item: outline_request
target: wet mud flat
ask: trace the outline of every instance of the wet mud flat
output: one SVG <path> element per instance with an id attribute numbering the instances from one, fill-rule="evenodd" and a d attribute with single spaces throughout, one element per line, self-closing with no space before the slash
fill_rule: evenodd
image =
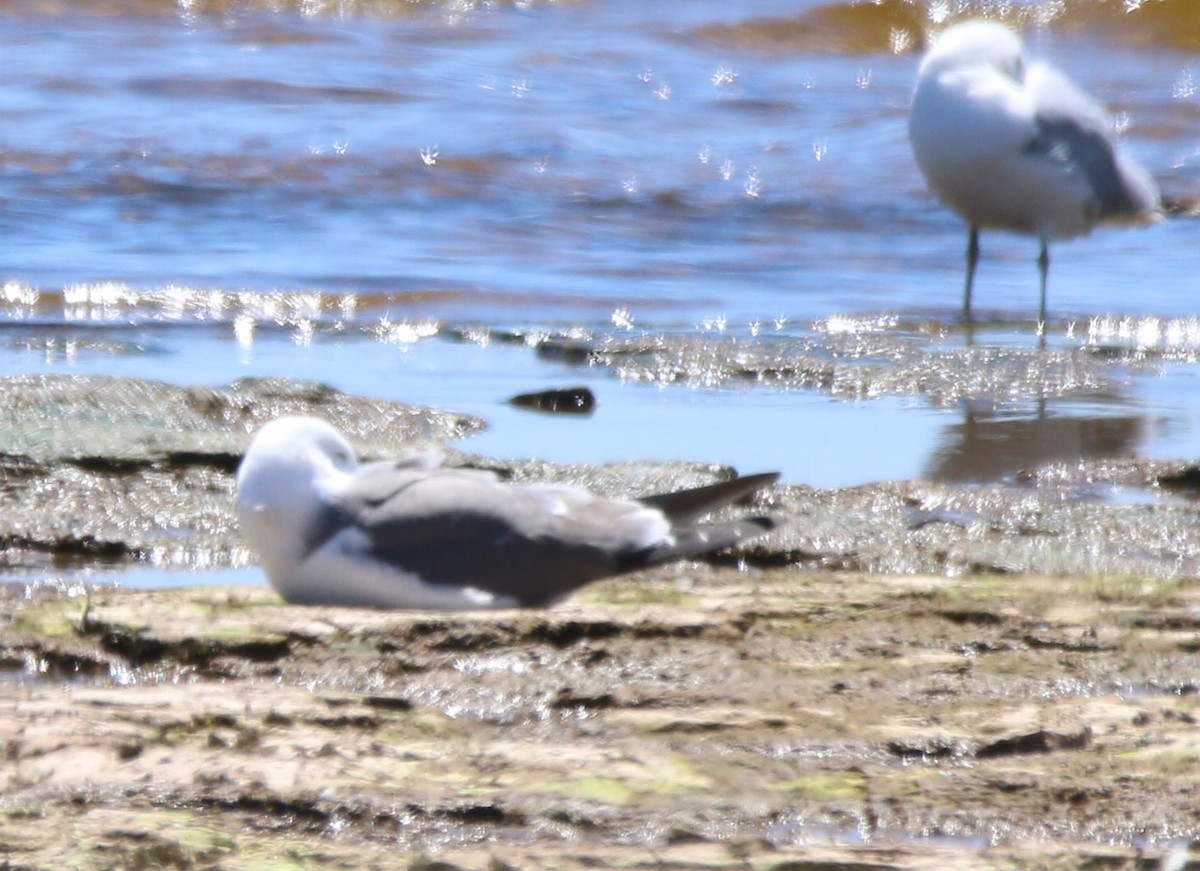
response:
<path id="1" fill-rule="evenodd" d="M 95 590 L 88 598 L 49 591 L 5 602 L 0 638 L 4 860 L 9 868 L 619 867 L 829 869 L 954 868 L 1185 868 L 1200 824 L 1200 734 L 1195 663 L 1200 647 L 1200 589 L 1134 579 L 985 575 L 968 579 L 689 565 L 601 584 L 553 611 L 445 615 L 286 606 L 265 589 Z"/>
<path id="2" fill-rule="evenodd" d="M 632 867 L 820 869 L 1197 867 L 1200 826 L 1200 593 L 1195 505 L 1185 496 L 1195 473 L 1184 463 L 1041 467 L 1002 487 L 897 482 L 833 491 L 778 485 L 745 510 L 778 514 L 779 529 L 729 555 L 597 584 L 554 610 L 463 614 L 403 613 L 287 606 L 266 588 L 125 589 L 76 583 L 68 570 L 99 565 L 217 567 L 250 564 L 231 516 L 232 473 L 251 430 L 276 413 L 319 412 L 347 430 L 366 455 L 425 448 L 484 424 L 472 418 L 349 396 L 316 384 L 260 380 L 202 389 L 123 379 L 32 377 L 0 380 L 1 482 L 0 559 L 10 571 L 61 572 L 62 583 L 9 584 L 0 599 L 0 856 L 8 868 Z M 641 493 L 722 476 L 730 470 L 692 463 L 565 467 L 447 454 L 447 461 L 493 468 L 507 477 L 570 480 L 610 492 Z M 1122 504 L 1079 496 L 1098 479 L 1180 488 L 1178 498 Z"/>

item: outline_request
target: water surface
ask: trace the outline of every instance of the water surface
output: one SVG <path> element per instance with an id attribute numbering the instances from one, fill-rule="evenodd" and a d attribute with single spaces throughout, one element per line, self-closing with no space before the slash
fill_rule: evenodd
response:
<path id="1" fill-rule="evenodd" d="M 1054 248 L 1046 336 L 1036 335 L 1036 241 L 986 233 L 975 298 L 983 326 L 967 335 L 957 323 L 966 229 L 927 193 L 906 145 L 906 109 L 925 35 L 943 21 L 944 4 L 779 2 L 396 3 L 217 3 L 115 0 L 82 8 L 49 1 L 0 5 L 0 52 L 7 62 L 0 107 L 0 229 L 3 233 L 0 372 L 103 372 L 189 383 L 220 383 L 249 374 L 317 378 L 351 391 L 478 412 L 494 426 L 464 449 L 569 462 L 672 456 L 784 471 L 787 480 L 828 487 L 919 476 L 1002 481 L 1028 465 L 1098 456 L 1191 457 L 1200 453 L 1195 221 L 1187 211 L 1200 193 L 1200 26 L 1190 2 L 973 5 L 1024 29 L 1033 53 L 1051 57 L 1115 111 L 1129 150 L 1156 175 L 1177 213 L 1146 230 L 1107 230 Z M 846 330 L 917 345 L 931 366 L 970 347 L 1020 355 L 1094 348 L 1114 356 L 1098 385 L 964 389 L 948 399 L 914 381 L 866 393 L 760 380 L 651 379 L 544 358 L 530 347 L 488 339 L 502 330 L 685 337 L 758 345 L 808 343 L 846 362 Z M 592 418 L 561 420 L 515 411 L 503 402 L 512 393 L 570 383 L 588 384 L 601 400 Z"/>

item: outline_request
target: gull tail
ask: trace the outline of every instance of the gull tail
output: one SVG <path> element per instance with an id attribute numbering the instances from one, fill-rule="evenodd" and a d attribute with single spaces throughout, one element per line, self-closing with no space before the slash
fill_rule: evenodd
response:
<path id="1" fill-rule="evenodd" d="M 723 550 L 746 540 L 759 536 L 776 527 L 777 521 L 769 516 L 758 516 L 735 521 L 698 525 L 675 530 L 673 540 L 626 556 L 621 562 L 619 572 L 631 571 L 677 560 L 701 556 Z"/>
<path id="2" fill-rule="evenodd" d="M 779 479 L 779 473 L 763 473 L 741 477 L 710 485 L 641 498 L 639 502 L 662 511 L 672 523 L 672 537 L 670 541 L 627 555 L 622 562 L 620 571 L 630 571 L 675 560 L 699 556 L 719 551 L 763 534 L 776 527 L 777 521 L 769 516 L 758 516 L 729 521 L 703 524 L 694 521 L 713 511 L 748 497 Z"/>
<path id="3" fill-rule="evenodd" d="M 689 489 L 638 498 L 639 502 L 662 511 L 673 525 L 690 523 L 713 511 L 747 497 L 777 481 L 780 475 L 777 471 L 737 477 L 731 480 Z"/>

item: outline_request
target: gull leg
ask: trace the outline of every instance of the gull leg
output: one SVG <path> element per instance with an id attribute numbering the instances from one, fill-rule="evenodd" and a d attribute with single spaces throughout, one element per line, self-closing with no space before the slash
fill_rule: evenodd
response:
<path id="1" fill-rule="evenodd" d="M 967 252 L 966 276 L 963 303 L 963 316 L 966 321 L 971 321 L 971 300 L 974 274 L 979 255 L 979 232 L 977 227 L 971 226 L 969 230 L 969 236 Z"/>
<path id="2" fill-rule="evenodd" d="M 1049 260 L 1047 241 L 1043 238 L 1041 241 L 1041 247 L 1040 254 L 1037 261 L 1040 275 L 1040 298 L 1039 319 L 1040 323 L 1044 325 L 1046 321 L 1046 291 Z"/>

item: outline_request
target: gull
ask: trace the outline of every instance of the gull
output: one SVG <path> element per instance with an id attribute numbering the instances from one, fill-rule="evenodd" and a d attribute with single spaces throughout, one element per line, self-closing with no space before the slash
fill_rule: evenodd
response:
<path id="1" fill-rule="evenodd" d="M 964 317 L 969 321 L 973 278 L 979 254 L 980 228 L 1006 229 L 1034 235 L 1040 239 L 1040 322 L 1045 323 L 1049 240 L 1077 238 L 1101 223 L 1146 223 L 1159 217 L 1159 189 L 1148 173 L 1121 151 L 1114 138 L 1113 124 L 1103 108 L 1052 66 L 1037 62 L 1026 65 L 1019 36 L 995 22 L 969 21 L 944 30 L 921 62 L 909 116 L 909 137 L 916 160 L 933 194 L 969 223 L 967 266 L 963 307 Z"/>
<path id="2" fill-rule="evenodd" d="M 708 523 L 697 522 L 707 513 L 748 496 L 779 479 L 776 473 L 751 475 L 693 489 L 635 499 L 609 499 L 574 486 L 504 483 L 489 471 L 443 467 L 431 456 L 359 464 L 347 440 L 330 424 L 315 417 L 287 416 L 268 422 L 254 436 L 236 475 L 236 511 L 243 534 L 259 555 L 269 583 L 290 603 L 445 609 L 551 606 L 590 581 L 658 564 L 717 551 L 772 529 L 774 521 L 766 517 Z"/>

